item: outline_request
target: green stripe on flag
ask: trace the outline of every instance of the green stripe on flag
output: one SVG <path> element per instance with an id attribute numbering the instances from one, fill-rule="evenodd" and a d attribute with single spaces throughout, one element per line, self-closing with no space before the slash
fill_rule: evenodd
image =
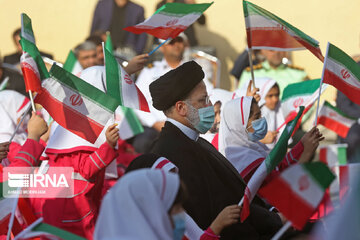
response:
<path id="1" fill-rule="evenodd" d="M 274 20 L 280 23 L 288 28 L 301 38 L 308 42 L 311 45 L 315 47 L 319 47 L 319 42 L 309 36 L 300 30 L 277 16 L 266 10 L 254 4 L 247 1 L 243 1 L 243 5 L 247 5 L 247 10 L 245 11 L 244 9 L 244 13 L 245 17 L 256 14 L 257 15 L 261 15 L 269 19 L 270 20 Z M 247 26 L 250 27 L 252 26 Z"/>
<path id="2" fill-rule="evenodd" d="M 70 51 L 63 66 L 64 69 L 70 72 L 73 70 L 74 66 L 77 61 L 77 59 L 73 51 L 71 49 Z"/>
<path id="3" fill-rule="evenodd" d="M 344 66 L 344 68 L 348 69 L 354 76 L 356 78 L 360 81 L 360 68 L 359 66 L 353 59 L 340 49 L 330 43 L 329 44 L 327 56 L 329 58 L 330 58 L 335 61 L 339 64 Z"/>
<path id="4" fill-rule="evenodd" d="M 43 80 L 50 77 L 44 62 L 36 45 L 26 39 L 22 37 L 21 38 L 20 43 L 22 47 L 23 51 L 27 52 L 33 58 L 37 65 L 41 80 Z"/>
<path id="5" fill-rule="evenodd" d="M 335 178 L 334 174 L 333 174 L 325 164 L 321 162 L 314 162 L 310 163 L 306 163 L 302 164 L 302 166 L 309 174 L 313 180 L 317 182 L 319 186 L 323 188 L 325 192 L 325 190 L 332 182 Z"/>
<path id="6" fill-rule="evenodd" d="M 153 15 L 161 13 L 162 14 L 178 14 L 182 15 L 194 13 L 201 13 L 203 12 L 214 3 L 212 1 L 211 3 L 195 4 L 174 3 L 167 3 L 158 9 Z"/>
<path id="7" fill-rule="evenodd" d="M 22 34 L 20 35 L 26 35 L 21 37 L 28 38 L 32 38 L 30 39 L 26 39 L 34 44 L 35 44 L 35 38 L 33 33 L 31 20 L 26 14 L 22 13 L 21 16 L 22 26 L 22 30 L 21 28 Z"/>
<path id="8" fill-rule="evenodd" d="M 295 119 L 288 123 L 275 146 L 268 155 L 265 160 L 266 167 L 267 171 L 268 174 L 275 169 L 276 166 L 282 161 L 286 154 L 287 153 L 288 141 L 291 136 L 300 117 L 301 117 L 304 110 L 304 106 L 300 106 L 300 109 Z"/>
<path id="9" fill-rule="evenodd" d="M 355 121 L 358 119 L 349 116 L 341 111 L 341 110 L 331 105 L 329 102 L 325 101 L 324 103 L 324 106 L 328 107 L 329 108 L 330 108 L 335 111 L 340 115 L 346 118 L 348 118 L 352 120 L 356 120 Z"/>
<path id="10" fill-rule="evenodd" d="M 50 74 L 59 82 L 65 85 L 75 91 L 80 93 L 82 97 L 84 97 L 97 104 L 102 106 L 102 107 L 107 109 L 113 113 L 119 104 L 120 103 L 113 98 L 90 84 L 70 73 L 55 64 L 54 64 L 50 70 Z"/>
<path id="11" fill-rule="evenodd" d="M 49 233 L 58 237 L 65 240 L 87 240 L 84 238 L 69 232 L 53 226 L 45 223 L 40 223 L 32 229 L 33 232 L 37 232 L 36 231 Z"/>
<path id="12" fill-rule="evenodd" d="M 339 165 L 346 165 L 347 163 L 347 151 L 346 147 L 338 147 L 337 152 L 338 150 L 338 161 Z"/>
<path id="13" fill-rule="evenodd" d="M 134 135 L 136 135 L 143 132 L 144 131 L 143 127 L 135 114 L 133 110 L 133 109 L 121 106 L 122 110 L 123 110 L 124 116 L 127 122 L 128 122 L 131 129 Z"/>
<path id="14" fill-rule="evenodd" d="M 113 55 L 105 48 L 104 47 L 105 61 L 106 82 L 107 90 L 107 94 L 111 96 L 120 102 L 120 105 L 123 105 L 122 91 L 121 76 L 121 70 L 118 63 Z"/>
<path id="15" fill-rule="evenodd" d="M 106 35 L 107 36 L 105 44 L 105 47 L 112 55 L 114 51 L 113 49 L 113 45 L 111 37 L 110 32 L 107 32 Z"/>
<path id="16" fill-rule="evenodd" d="M 284 89 L 281 101 L 284 101 L 290 98 L 298 96 L 302 96 L 305 94 L 311 95 L 312 94 L 319 88 L 321 79 L 316 79 L 312 80 L 304 81 L 297 83 L 291 84 L 289 85 Z"/>

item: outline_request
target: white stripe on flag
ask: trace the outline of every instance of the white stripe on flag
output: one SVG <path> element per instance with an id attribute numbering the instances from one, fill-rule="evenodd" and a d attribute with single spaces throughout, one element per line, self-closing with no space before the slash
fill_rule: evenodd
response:
<path id="1" fill-rule="evenodd" d="M 59 101 L 78 112 L 104 126 L 112 115 L 112 112 L 103 107 L 98 105 L 96 102 L 89 99 L 82 95 L 80 98 L 77 92 L 75 92 L 71 89 L 66 86 L 61 84 L 52 77 L 43 81 L 42 86 L 47 89 L 50 94 Z M 101 111 L 101 114 L 98 112 Z"/>
<path id="2" fill-rule="evenodd" d="M 322 199 L 324 192 L 324 188 L 320 187 L 318 183 L 311 178 L 309 173 L 300 165 L 294 165 L 291 169 L 291 171 L 284 171 L 280 176 L 290 187 L 298 196 L 302 198 L 304 202 L 308 203 L 311 207 L 316 208 L 319 202 L 319 199 Z"/>
<path id="3" fill-rule="evenodd" d="M 325 104 L 321 109 L 319 115 L 319 117 L 324 116 L 333 120 L 341 124 L 345 125 L 350 128 L 355 122 L 356 121 L 345 117 L 338 113 L 334 110 L 329 107 L 328 108 Z"/>
<path id="4" fill-rule="evenodd" d="M 159 13 L 154 15 L 149 18 L 142 23 L 143 24 L 136 25 L 136 28 L 145 28 L 143 29 L 150 28 L 162 27 L 169 28 L 183 28 L 183 26 L 187 26 L 191 25 L 194 21 L 194 19 L 197 19 L 203 13 L 193 13 L 185 15 L 176 14 L 174 15 L 172 14 L 166 15 L 161 12 Z"/>
<path id="5" fill-rule="evenodd" d="M 360 90 L 360 82 L 347 68 L 347 67 L 333 59 L 328 56 L 326 60 L 325 66 L 327 71 L 331 71 L 333 73 L 340 79 L 344 81 L 344 83 L 346 83 Z M 350 77 L 345 80 L 344 80 L 341 72 L 342 70 L 347 71 Z"/>

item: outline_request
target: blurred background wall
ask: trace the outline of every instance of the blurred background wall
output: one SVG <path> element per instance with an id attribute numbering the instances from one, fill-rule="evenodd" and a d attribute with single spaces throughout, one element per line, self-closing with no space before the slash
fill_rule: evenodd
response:
<path id="1" fill-rule="evenodd" d="M 16 50 L 12 40 L 12 32 L 20 26 L 20 13 L 24 12 L 29 15 L 32 20 L 38 48 L 44 51 L 52 53 L 57 61 L 63 62 L 69 50 L 85 39 L 89 34 L 91 22 L 97 0 L 0 0 L 0 34 L 1 38 L 0 51 L 1 57 Z M 360 12 L 360 0 L 354 0 L 270 0 L 253 0 L 252 2 L 268 10 L 284 19 L 320 42 L 321 48 L 325 56 L 327 40 L 331 42 L 342 49 L 351 56 L 360 53 L 359 40 Z M 221 86 L 227 89 L 232 88 L 232 81 L 227 69 L 231 69 L 233 62 L 238 54 L 245 49 L 245 30 L 241 0 L 217 0 L 206 12 L 206 26 L 196 26 L 197 36 L 201 45 L 215 45 L 219 57 L 224 60 Z M 320 78 L 323 64 L 308 51 L 293 52 L 293 64 L 305 68 L 310 78 Z M 136 0 L 135 2 L 145 7 L 145 17 L 150 17 L 154 12 L 157 0 Z M 328 98 L 334 98 L 334 90 L 329 91 Z M 197 0 L 198 3 L 209 1 Z"/>

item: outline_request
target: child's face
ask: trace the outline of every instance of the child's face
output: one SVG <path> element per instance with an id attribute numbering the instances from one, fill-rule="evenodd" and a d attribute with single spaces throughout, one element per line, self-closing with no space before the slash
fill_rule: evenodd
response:
<path id="1" fill-rule="evenodd" d="M 271 110 L 274 110 L 279 101 L 279 90 L 278 86 L 275 86 L 270 89 L 265 98 L 265 106 Z"/>

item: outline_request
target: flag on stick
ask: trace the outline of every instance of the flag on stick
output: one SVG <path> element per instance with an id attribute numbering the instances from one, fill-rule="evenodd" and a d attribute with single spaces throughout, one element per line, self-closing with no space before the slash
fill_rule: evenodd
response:
<path id="1" fill-rule="evenodd" d="M 307 49 L 323 62 L 324 58 L 319 47 L 319 42 L 307 35 L 303 32 L 270 12 L 254 4 L 247 1 L 243 1 L 243 8 L 247 33 L 248 47 L 254 49 L 267 49 L 279 51 L 290 51 Z"/>
<path id="2" fill-rule="evenodd" d="M 340 49 L 330 43 L 328 43 L 323 72 L 323 83 L 327 83 L 330 84 L 346 95 L 347 97 L 355 103 L 360 105 L 360 67 L 353 59 Z"/>
<path id="3" fill-rule="evenodd" d="M 136 34 L 147 33 L 161 39 L 166 39 L 171 38 L 173 39 L 199 18 L 206 9 L 211 6 L 213 2 L 209 3 L 197 4 L 171 3 L 167 3 L 161 7 L 149 18 L 145 20 L 145 21 L 134 26 L 125 27 L 124 30 L 135 33 Z"/>
<path id="4" fill-rule="evenodd" d="M 126 72 L 120 65 L 106 47 L 103 47 L 105 59 L 106 82 L 107 90 L 107 94 L 119 101 L 121 106 L 123 106 L 148 112 L 150 111 L 147 101 L 142 93 L 131 78 Z"/>
<path id="5" fill-rule="evenodd" d="M 298 121 L 304 110 L 302 105 L 299 112 L 294 120 L 287 125 L 279 139 L 279 140 L 275 146 L 258 168 L 250 179 L 246 188 L 245 193 L 243 199 L 243 207 L 241 211 L 241 215 L 240 218 L 242 222 L 249 216 L 250 212 L 249 206 L 252 200 L 265 179 L 269 173 L 274 170 L 277 165 L 282 161 L 285 156 L 287 152 L 288 145 L 288 141 L 292 134 L 296 126 Z"/>
<path id="6" fill-rule="evenodd" d="M 320 150 L 319 159 L 322 162 L 326 164 L 331 168 L 339 165 L 343 165 L 347 164 L 347 144 L 330 144 L 332 145 L 320 146 Z"/>
<path id="7" fill-rule="evenodd" d="M 92 143 L 94 143 L 119 104 L 119 102 L 95 87 L 54 64 L 50 71 L 51 77 L 42 82 L 42 86 L 43 88 L 40 94 L 37 95 L 35 101 L 43 106 L 56 122 L 66 129 Z"/>
<path id="8" fill-rule="evenodd" d="M 319 112 L 318 121 L 318 123 L 333 131 L 337 134 L 343 138 L 347 138 L 346 137 L 349 131 L 353 124 L 354 124 L 358 121 L 357 120 L 353 118 L 348 116 L 339 109 L 331 105 L 329 102 L 325 101 Z"/>
<path id="9" fill-rule="evenodd" d="M 70 72 L 75 75 L 82 71 L 82 68 L 73 51 L 71 49 L 70 51 L 63 66 L 63 68 L 69 72 Z"/>
<path id="10" fill-rule="evenodd" d="M 269 203 L 275 207 L 291 222 L 293 226 L 299 230 L 301 230 L 312 215 L 316 210 L 324 196 L 326 190 L 335 178 L 335 177 L 326 165 L 320 162 L 314 162 L 312 163 L 298 164 L 292 165 L 269 183 L 260 189 L 259 194 L 266 199 Z"/>
<path id="11" fill-rule="evenodd" d="M 39 92 L 41 89 L 41 81 L 49 77 L 49 75 L 39 51 L 35 43 L 35 39 L 32 28 L 31 20 L 26 14 L 22 13 L 21 16 L 21 35 L 20 33 L 21 38 L 20 43 L 23 49 L 23 53 L 20 60 L 21 67 L 23 74 L 27 93 L 28 91 Z"/>

